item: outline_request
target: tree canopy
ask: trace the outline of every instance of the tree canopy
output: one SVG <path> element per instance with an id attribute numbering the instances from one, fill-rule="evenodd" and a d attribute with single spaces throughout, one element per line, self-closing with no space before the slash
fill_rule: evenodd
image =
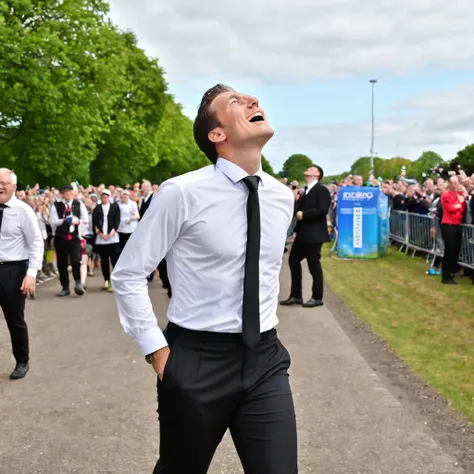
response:
<path id="1" fill-rule="evenodd" d="M 109 4 L 104 0 L 0 0 L 0 158 L 2 165 L 14 169 L 21 181 L 54 186 L 77 180 L 83 183 L 98 182 L 125 184 L 145 177 L 158 182 L 208 164 L 207 158 L 200 152 L 193 139 L 192 121 L 182 113 L 182 108 L 168 92 L 163 70 L 157 59 L 151 58 L 140 48 L 133 33 L 119 30 L 108 18 Z M 403 165 L 407 167 L 407 176 L 420 179 L 438 165 L 447 166 L 439 154 L 425 150 L 415 162 L 399 157 L 387 159 L 375 157 L 375 176 L 397 178 Z M 302 181 L 305 170 L 313 164 L 307 155 L 295 154 L 287 159 L 277 176 Z M 467 172 L 474 172 L 474 143 L 459 151 L 454 160 L 462 165 Z M 335 178 L 358 173 L 367 179 L 370 168 L 370 158 L 363 156 L 354 162 L 349 171 Z M 262 155 L 262 168 L 271 175 L 275 173 L 269 161 Z"/>
<path id="2" fill-rule="evenodd" d="M 312 166 L 313 162 L 309 157 L 303 154 L 293 154 L 287 159 L 283 165 L 282 176 L 288 178 L 289 181 L 295 180 L 302 181 L 304 180 L 304 173 L 308 168 Z"/>
<path id="3" fill-rule="evenodd" d="M 400 175 L 402 167 L 405 166 L 407 171 L 407 177 L 414 179 L 421 180 L 426 177 L 432 175 L 432 169 L 440 166 L 446 169 L 448 165 L 440 155 L 432 151 L 424 151 L 418 159 L 413 161 L 402 157 L 384 158 L 374 157 L 374 173 L 376 177 L 381 177 L 385 179 L 397 179 Z M 335 176 L 325 176 L 324 181 L 329 183 L 332 179 L 339 180 L 350 174 L 355 175 L 360 175 L 365 179 L 369 178 L 370 168 L 370 157 L 361 157 L 354 162 L 349 171 Z"/>
<path id="4" fill-rule="evenodd" d="M 271 175 L 271 176 L 275 176 L 275 173 L 272 166 L 268 160 L 266 159 L 264 155 L 263 154 L 261 158 L 262 162 L 262 167 L 263 171 Z"/>
<path id="5" fill-rule="evenodd" d="M 134 181 L 149 172 L 158 181 L 207 164 L 207 160 L 194 144 L 191 121 L 183 115 L 181 108 L 168 93 L 164 74 L 157 60 L 149 57 L 138 45 L 134 33 L 121 31 L 107 19 L 108 3 L 102 0 L 19 0 L 10 2 L 0 1 L 0 157 L 3 166 L 13 168 L 23 181 L 58 186 L 70 181 L 121 183 Z"/>
<path id="6" fill-rule="evenodd" d="M 474 173 L 474 144 L 472 144 L 467 146 L 463 149 L 459 151 L 453 161 L 461 164 L 463 168 L 466 172 L 470 174 Z"/>

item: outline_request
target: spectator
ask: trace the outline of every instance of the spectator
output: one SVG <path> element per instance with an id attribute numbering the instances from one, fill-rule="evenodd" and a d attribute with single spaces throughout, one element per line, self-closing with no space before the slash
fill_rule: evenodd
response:
<path id="1" fill-rule="evenodd" d="M 120 225 L 120 209 L 118 203 L 110 203 L 111 192 L 104 188 L 101 194 L 101 204 L 97 205 L 93 212 L 93 224 L 96 237 L 95 245 L 100 256 L 102 273 L 103 272 L 104 284 L 102 289 L 109 292 L 113 291 L 110 282 L 110 263 L 114 268 L 120 255 L 120 249 L 119 236 L 117 231 Z"/>
<path id="2" fill-rule="evenodd" d="M 442 265 L 442 283 L 453 285 L 458 283 L 454 279 L 457 269 L 457 263 L 462 243 L 462 230 L 461 226 L 466 208 L 466 198 L 459 188 L 459 179 L 455 176 L 451 176 L 448 183 L 448 190 L 442 195 L 441 199 L 443 210 L 443 215 L 441 223 L 441 232 L 445 247 Z"/>

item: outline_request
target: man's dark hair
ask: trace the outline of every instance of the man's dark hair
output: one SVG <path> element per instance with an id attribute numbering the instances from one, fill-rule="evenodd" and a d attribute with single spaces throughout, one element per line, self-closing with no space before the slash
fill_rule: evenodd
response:
<path id="1" fill-rule="evenodd" d="M 232 88 L 223 84 L 217 84 L 205 92 L 199 105 L 197 115 L 194 121 L 194 138 L 196 143 L 200 149 L 208 158 L 212 163 L 216 163 L 218 157 L 215 144 L 209 140 L 208 136 L 209 132 L 220 125 L 216 115 L 211 109 L 211 105 L 214 99 L 223 92 L 235 91 Z"/>
<path id="2" fill-rule="evenodd" d="M 322 168 L 319 166 L 315 164 L 311 165 L 316 168 L 319 172 L 320 174 L 319 181 L 321 181 L 322 180 L 324 176 L 324 172 Z"/>

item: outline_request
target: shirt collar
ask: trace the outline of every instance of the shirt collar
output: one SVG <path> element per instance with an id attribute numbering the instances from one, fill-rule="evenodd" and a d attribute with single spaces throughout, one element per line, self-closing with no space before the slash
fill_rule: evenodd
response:
<path id="1" fill-rule="evenodd" d="M 308 191 L 312 189 L 318 182 L 318 180 L 315 180 L 310 183 L 311 184 L 306 184 L 307 189 Z"/>
<path id="2" fill-rule="evenodd" d="M 216 167 L 235 184 L 241 181 L 248 176 L 248 173 L 241 168 L 237 165 L 223 158 L 219 157 L 216 163 Z M 260 178 L 262 184 L 265 185 L 266 176 L 260 164 L 259 170 L 254 174 Z"/>
<path id="3" fill-rule="evenodd" d="M 5 202 L 4 204 L 5 206 L 10 208 L 14 207 L 16 203 L 18 200 L 14 194 L 13 194 L 9 201 Z"/>

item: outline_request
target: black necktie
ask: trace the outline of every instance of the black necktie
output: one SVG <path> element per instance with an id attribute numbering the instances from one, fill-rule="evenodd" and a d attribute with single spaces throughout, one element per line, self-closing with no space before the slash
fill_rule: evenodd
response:
<path id="1" fill-rule="evenodd" d="M 306 195 L 308 188 L 308 186 L 304 186 L 304 195 Z"/>
<path id="2" fill-rule="evenodd" d="M 4 204 L 0 204 L 0 233 L 1 235 L 1 231 L 3 216 L 3 212 L 4 210 L 7 206 Z"/>
<path id="3" fill-rule="evenodd" d="M 242 321 L 243 327 L 242 332 L 243 344 L 252 349 L 260 340 L 259 287 L 260 229 L 260 212 L 258 192 L 259 176 L 248 176 L 242 180 L 248 188 L 249 192 L 247 203 L 247 239 L 245 265 L 243 302 L 242 315 Z"/>

